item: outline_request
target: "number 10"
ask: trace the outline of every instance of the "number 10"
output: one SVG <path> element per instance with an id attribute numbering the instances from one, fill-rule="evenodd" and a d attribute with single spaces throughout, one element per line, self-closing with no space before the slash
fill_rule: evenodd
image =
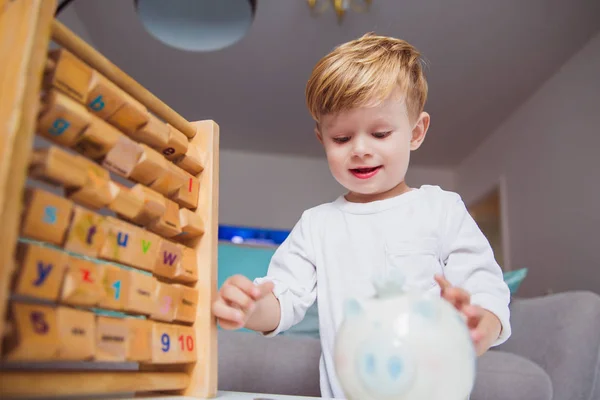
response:
<path id="1" fill-rule="evenodd" d="M 192 351 L 194 347 L 194 342 L 192 336 L 189 335 L 185 337 L 184 336 L 185 335 L 180 335 L 178 339 L 181 345 L 181 350 L 184 351 L 187 349 L 188 351 Z M 185 338 L 185 347 L 184 344 L 184 339 Z"/>

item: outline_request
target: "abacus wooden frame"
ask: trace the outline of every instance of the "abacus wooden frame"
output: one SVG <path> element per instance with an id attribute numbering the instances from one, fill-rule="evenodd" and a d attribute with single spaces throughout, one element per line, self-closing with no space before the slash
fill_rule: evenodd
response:
<path id="1" fill-rule="evenodd" d="M 0 397 L 29 396 L 111 394 L 109 393 L 168 391 L 172 393 L 201 398 L 215 398 L 217 390 L 217 326 L 209 307 L 216 293 L 217 277 L 217 260 L 219 133 L 218 126 L 211 121 L 190 123 L 55 19 L 56 0 L 0 0 L 0 77 L 0 216 L 0 337 L 11 329 L 6 319 L 11 277 L 15 268 L 14 253 L 19 232 L 20 216 L 23 210 L 22 199 L 35 132 L 43 73 L 49 45 L 52 40 L 75 55 L 108 78 L 159 117 L 171 124 L 206 151 L 204 170 L 197 176 L 200 180 L 199 204 L 195 211 L 204 220 L 205 234 L 187 244 L 197 249 L 199 274 L 195 288 L 199 291 L 198 308 L 194 328 L 196 335 L 197 362 L 190 364 L 140 367 L 140 371 L 74 371 L 10 370 L 0 372 Z"/>

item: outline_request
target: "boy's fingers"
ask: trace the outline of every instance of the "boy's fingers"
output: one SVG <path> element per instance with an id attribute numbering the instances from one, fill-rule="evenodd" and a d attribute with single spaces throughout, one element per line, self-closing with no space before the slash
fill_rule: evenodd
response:
<path id="1" fill-rule="evenodd" d="M 242 275 L 235 275 L 228 280 L 230 284 L 237 287 L 255 300 L 259 298 L 260 293 L 257 288 L 251 280 L 246 277 Z"/>
<path id="2" fill-rule="evenodd" d="M 483 311 L 480 307 L 469 305 L 463 308 L 463 312 L 467 317 L 467 324 L 469 329 L 473 329 L 477 328 L 483 317 Z"/>
<path id="3" fill-rule="evenodd" d="M 254 303 L 253 299 L 251 298 L 244 292 L 238 287 L 231 284 L 227 285 L 224 285 L 221 291 L 223 299 L 233 304 L 234 305 L 246 310 L 251 308 Z"/>
<path id="4" fill-rule="evenodd" d="M 452 304 L 456 309 L 460 310 L 466 305 L 470 303 L 470 297 L 467 292 L 462 289 L 453 287 L 448 289 L 442 293 L 442 297 Z"/>
<path id="5" fill-rule="evenodd" d="M 441 288 L 442 292 L 452 287 L 451 283 L 447 280 L 446 281 L 445 277 L 439 274 L 435 274 L 434 278 Z"/>
<path id="6" fill-rule="evenodd" d="M 221 301 L 218 301 L 213 304 L 212 310 L 214 315 L 220 320 L 220 323 L 223 327 L 223 324 L 230 325 L 238 325 L 243 324 L 244 320 L 244 315 L 242 311 L 238 309 L 230 307 Z"/>
<path id="7" fill-rule="evenodd" d="M 260 293 L 258 297 L 260 299 L 261 299 L 273 291 L 274 287 L 274 283 L 270 281 L 267 281 L 257 286 L 257 288 Z"/>

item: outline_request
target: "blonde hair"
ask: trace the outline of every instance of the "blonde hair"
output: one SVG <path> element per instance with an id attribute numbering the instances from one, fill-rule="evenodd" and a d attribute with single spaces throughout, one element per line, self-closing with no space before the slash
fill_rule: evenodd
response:
<path id="1" fill-rule="evenodd" d="M 415 119 L 423 110 L 427 97 L 427 83 L 423 71 L 422 59 L 418 50 L 404 40 L 376 35 L 369 33 L 359 38 L 336 47 L 333 51 L 321 59 L 314 68 L 306 86 L 306 104 L 314 120 L 318 123 L 322 115 L 364 106 L 374 106 L 388 98 L 393 91 L 399 87 L 406 98 L 406 104 L 410 120 Z"/>

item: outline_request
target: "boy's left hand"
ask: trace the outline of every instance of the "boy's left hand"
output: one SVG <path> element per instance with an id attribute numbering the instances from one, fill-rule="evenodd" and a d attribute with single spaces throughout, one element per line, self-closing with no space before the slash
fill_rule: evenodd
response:
<path id="1" fill-rule="evenodd" d="M 460 312 L 466 317 L 466 322 L 468 327 L 478 356 L 486 352 L 493 343 L 499 336 L 501 329 L 501 324 L 498 318 L 492 313 L 479 306 L 470 304 L 470 294 L 463 289 L 455 287 L 441 275 L 436 275 L 435 279 L 440 286 L 441 290 L 441 296 L 449 302 Z"/>

